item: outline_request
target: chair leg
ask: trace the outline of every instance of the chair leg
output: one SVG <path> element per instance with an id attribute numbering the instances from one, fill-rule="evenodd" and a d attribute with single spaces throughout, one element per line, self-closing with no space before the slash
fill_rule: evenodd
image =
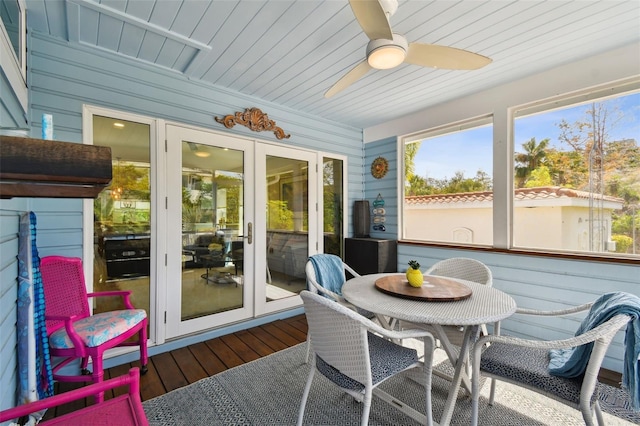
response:
<path id="1" fill-rule="evenodd" d="M 433 426 L 432 394 L 431 390 L 432 388 L 433 362 L 433 357 L 436 344 L 433 336 L 423 336 L 424 354 L 423 367 L 425 375 L 425 391 L 426 389 L 425 403 L 427 422 L 427 426 Z"/>
<path id="2" fill-rule="evenodd" d="M 368 424 L 369 416 L 371 407 L 372 399 L 372 389 L 365 389 L 365 393 L 364 398 L 362 402 L 363 404 L 361 418 L 361 426 L 367 426 Z"/>
<path id="3" fill-rule="evenodd" d="M 306 350 L 305 363 L 309 363 L 309 359 L 311 347 L 310 335 L 308 333 L 306 343 Z"/>
<path id="4" fill-rule="evenodd" d="M 103 367 L 103 363 L 102 354 L 100 353 L 92 357 L 93 371 L 92 378 L 94 383 L 99 383 L 103 381 L 104 374 Z M 104 392 L 100 392 L 94 396 L 94 403 L 102 403 L 104 400 Z"/>
<path id="5" fill-rule="evenodd" d="M 489 405 L 493 405 L 494 403 L 495 396 L 496 384 L 497 379 L 491 378 L 491 383 L 490 394 Z"/>
<path id="6" fill-rule="evenodd" d="M 93 373 L 87 368 L 88 366 L 89 357 L 85 357 L 83 358 L 82 358 L 80 367 L 81 371 L 81 375 L 90 375 Z"/>
<path id="7" fill-rule="evenodd" d="M 147 373 L 148 369 L 147 365 L 148 361 L 147 342 L 147 321 L 145 320 L 141 328 L 139 333 L 140 355 L 140 364 L 141 362 L 140 374 L 143 375 Z"/>
<path id="8" fill-rule="evenodd" d="M 480 358 L 481 354 L 480 351 L 474 348 L 472 360 L 472 375 L 471 379 L 472 385 L 472 403 L 471 422 L 471 426 L 478 426 L 479 406 L 480 379 Z M 493 387 L 491 396 L 493 397 Z M 494 381 L 492 384 L 496 383 Z"/>
<path id="9" fill-rule="evenodd" d="M 297 426 L 302 426 L 306 404 L 310 390 L 315 372 L 315 362 L 312 362 L 311 368 L 304 390 L 298 415 Z"/>
<path id="10" fill-rule="evenodd" d="M 599 426 L 603 426 L 606 424 L 605 423 L 601 408 L 598 401 L 596 400 L 595 404 L 594 402 L 594 407 L 595 413 L 598 423 Z"/>

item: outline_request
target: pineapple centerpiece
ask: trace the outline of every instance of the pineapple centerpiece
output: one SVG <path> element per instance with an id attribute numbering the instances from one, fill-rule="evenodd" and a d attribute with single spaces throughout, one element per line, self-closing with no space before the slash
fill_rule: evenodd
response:
<path id="1" fill-rule="evenodd" d="M 423 283 L 423 275 L 419 268 L 420 268 L 420 264 L 414 260 L 408 261 L 409 268 L 406 273 L 407 280 L 412 287 L 418 287 L 416 288 L 422 287 Z"/>

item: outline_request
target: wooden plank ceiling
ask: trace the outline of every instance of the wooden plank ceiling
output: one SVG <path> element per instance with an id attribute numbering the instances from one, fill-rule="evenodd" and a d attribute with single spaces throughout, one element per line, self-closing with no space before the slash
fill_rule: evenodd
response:
<path id="1" fill-rule="evenodd" d="M 364 58 L 368 39 L 358 24 L 347 0 L 271 0 L 223 1 L 201 0 L 27 0 L 29 29 L 179 72 L 188 77 L 351 126 L 363 128 L 403 116 L 421 109 L 640 40 L 640 1 L 400 1 L 398 10 L 391 20 L 393 31 L 405 35 L 409 41 L 444 45 L 472 51 L 492 58 L 494 62 L 478 71 L 441 70 L 404 64 L 394 69 L 372 71 L 344 91 L 329 99 L 322 96 L 338 79 Z"/>

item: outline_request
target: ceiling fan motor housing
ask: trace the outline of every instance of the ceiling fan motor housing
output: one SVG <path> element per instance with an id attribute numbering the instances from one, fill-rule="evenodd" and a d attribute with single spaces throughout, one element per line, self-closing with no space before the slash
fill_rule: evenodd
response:
<path id="1" fill-rule="evenodd" d="M 379 0 L 379 2 L 384 11 L 388 18 L 394 15 L 396 12 L 398 8 L 398 1 L 396 0 Z"/>
<path id="2" fill-rule="evenodd" d="M 368 63 L 372 68 L 379 69 L 388 69 L 393 68 L 401 64 L 404 60 L 408 51 L 408 43 L 405 37 L 399 34 L 393 33 L 393 40 L 383 39 L 370 40 L 367 46 L 366 53 Z"/>

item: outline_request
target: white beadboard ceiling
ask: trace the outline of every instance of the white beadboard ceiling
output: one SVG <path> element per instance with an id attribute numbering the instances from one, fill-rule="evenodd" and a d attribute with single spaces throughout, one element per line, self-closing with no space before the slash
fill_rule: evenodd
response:
<path id="1" fill-rule="evenodd" d="M 404 34 L 409 41 L 444 45 L 472 51 L 493 58 L 493 63 L 479 70 L 469 71 L 440 70 L 403 64 L 393 70 L 374 70 L 351 86 L 330 99 L 324 98 L 324 92 L 364 57 L 368 40 L 355 19 L 347 0 L 262 0 L 234 1 L 184 0 L 27 0 L 28 27 L 33 30 L 179 72 L 190 78 L 252 96 L 310 114 L 359 128 L 373 126 L 437 104 L 640 40 L 640 1 L 502 1 L 399 1 L 398 12 L 390 19 L 394 32 Z"/>

